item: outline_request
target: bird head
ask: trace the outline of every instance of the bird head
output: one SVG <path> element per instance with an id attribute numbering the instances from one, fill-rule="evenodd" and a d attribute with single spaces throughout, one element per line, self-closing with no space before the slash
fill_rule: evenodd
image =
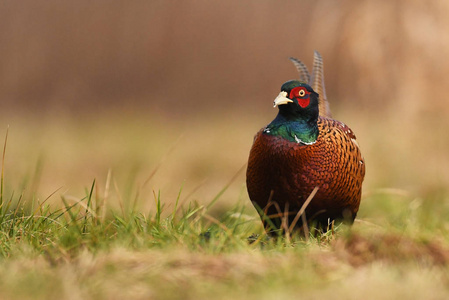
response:
<path id="1" fill-rule="evenodd" d="M 274 101 L 273 105 L 279 107 L 279 113 L 288 118 L 301 119 L 316 119 L 319 113 L 318 102 L 318 95 L 308 84 L 295 80 L 291 80 L 284 83 L 281 88 L 281 91 Z"/>

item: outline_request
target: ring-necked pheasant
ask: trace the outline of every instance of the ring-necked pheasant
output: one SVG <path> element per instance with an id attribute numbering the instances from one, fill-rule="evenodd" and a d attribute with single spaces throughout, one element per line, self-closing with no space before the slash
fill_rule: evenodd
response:
<path id="1" fill-rule="evenodd" d="M 274 120 L 256 134 L 249 158 L 247 172 L 247 187 L 250 199 L 257 208 L 265 225 L 270 224 L 279 229 L 289 227 L 281 226 L 282 219 L 286 221 L 288 215 L 289 224 L 296 223 L 296 227 L 301 227 L 302 223 L 298 213 L 311 193 L 316 193 L 305 209 L 305 216 L 308 223 L 312 221 L 318 228 L 326 230 L 332 221 L 341 219 L 350 223 L 354 221 L 360 205 L 362 184 L 365 173 L 365 165 L 355 135 L 349 127 L 341 122 L 332 119 L 325 92 L 322 59 L 319 53 L 315 50 L 312 76 L 310 76 L 306 67 L 301 61 L 290 57 L 300 74 L 300 81 L 292 80 L 284 83 L 279 94 L 274 101 L 274 106 L 279 108 L 278 114 Z"/>

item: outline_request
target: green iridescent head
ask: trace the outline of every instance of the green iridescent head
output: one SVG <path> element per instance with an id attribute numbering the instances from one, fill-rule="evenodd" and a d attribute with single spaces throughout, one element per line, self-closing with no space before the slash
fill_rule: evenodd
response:
<path id="1" fill-rule="evenodd" d="M 274 102 L 274 107 L 278 106 L 280 114 L 281 114 L 288 118 L 302 119 L 317 118 L 319 113 L 318 104 L 318 95 L 308 84 L 295 80 L 291 80 L 284 83 L 281 87 L 281 91 Z"/>
<path id="2" fill-rule="evenodd" d="M 281 88 L 281 91 L 274 101 L 274 107 L 279 107 L 279 112 L 276 118 L 265 128 L 264 133 L 271 135 L 279 136 L 293 142 L 309 145 L 315 143 L 318 136 L 318 131 L 317 122 L 319 113 L 318 102 L 318 95 L 308 84 L 295 80 L 291 80 L 284 83 Z"/>

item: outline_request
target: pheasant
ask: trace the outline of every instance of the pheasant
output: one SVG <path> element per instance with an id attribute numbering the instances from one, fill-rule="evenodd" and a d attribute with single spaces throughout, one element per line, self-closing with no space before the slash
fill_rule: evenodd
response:
<path id="1" fill-rule="evenodd" d="M 332 119 L 324 87 L 323 63 L 321 55 L 315 50 L 312 75 L 310 76 L 306 66 L 300 61 L 294 58 L 290 58 L 300 74 L 300 80 L 290 80 L 281 85 L 281 91 L 274 101 L 274 107 L 278 107 L 279 111 L 275 119 L 256 134 L 249 156 L 246 178 L 249 197 L 261 216 L 262 221 L 269 232 L 286 229 L 301 228 L 305 221 L 318 229 L 327 230 L 334 220 L 341 220 L 353 224 L 360 205 L 362 184 L 365 173 L 365 163 L 354 133 L 348 126 L 341 122 Z M 286 228 L 285 219 L 289 222 Z"/>

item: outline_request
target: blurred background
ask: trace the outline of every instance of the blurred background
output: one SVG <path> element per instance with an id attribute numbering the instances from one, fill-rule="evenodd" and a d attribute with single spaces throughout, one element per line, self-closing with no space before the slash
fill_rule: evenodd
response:
<path id="1" fill-rule="evenodd" d="M 0 137 L 4 137 L 9 126 L 5 165 L 5 183 L 8 195 L 32 195 L 41 201 L 53 193 L 82 197 L 95 178 L 99 195 L 117 194 L 125 202 L 138 198 L 153 204 L 154 193 L 161 192 L 162 201 L 173 202 L 182 186 L 182 200 L 208 202 L 232 180 L 229 190 L 219 199 L 222 204 L 249 201 L 246 193 L 244 168 L 254 134 L 273 119 L 277 111 L 272 108 L 272 102 L 283 82 L 298 76 L 288 57 L 293 56 L 302 60 L 311 68 L 314 49 L 323 55 L 327 95 L 335 118 L 346 123 L 355 131 L 367 162 L 367 172 L 364 187 L 365 197 L 385 188 L 425 197 L 431 194 L 448 201 L 449 165 L 449 105 L 446 90 L 449 74 L 449 2 L 443 0 L 427 1 L 282 1 L 88 1 L 84 0 L 0 1 Z"/>

